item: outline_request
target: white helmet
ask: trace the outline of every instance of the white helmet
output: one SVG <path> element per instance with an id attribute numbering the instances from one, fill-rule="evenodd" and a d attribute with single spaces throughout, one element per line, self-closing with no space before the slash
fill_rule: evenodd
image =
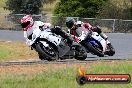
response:
<path id="1" fill-rule="evenodd" d="M 29 15 L 24 16 L 21 20 L 21 24 L 22 28 L 23 31 L 27 31 L 33 24 L 34 21 L 33 20 L 31 16 Z"/>

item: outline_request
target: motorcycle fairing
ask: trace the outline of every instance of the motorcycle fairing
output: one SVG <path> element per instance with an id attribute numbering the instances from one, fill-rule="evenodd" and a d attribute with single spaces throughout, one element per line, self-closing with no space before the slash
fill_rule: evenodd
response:
<path id="1" fill-rule="evenodd" d="M 99 42 L 101 43 L 99 44 L 101 44 L 103 48 L 103 52 L 107 51 L 106 50 L 107 43 L 106 42 L 97 32 L 93 32 L 91 36 L 93 37 L 91 38 L 93 38 Z"/>
<path id="2" fill-rule="evenodd" d="M 57 53 L 59 53 L 59 57 L 61 57 L 65 55 L 70 49 L 70 47 L 65 44 L 67 43 L 64 42 L 62 37 L 53 33 L 50 31 L 44 31 L 40 34 L 40 38 L 45 39 L 51 42 L 55 45 L 57 46 L 59 52 Z M 44 46 L 48 46 L 45 44 L 44 42 Z"/>
<path id="3" fill-rule="evenodd" d="M 40 35 L 40 38 L 42 38 L 46 39 L 51 42 L 55 44 L 57 47 L 59 45 L 61 41 L 61 37 L 52 33 L 51 31 L 42 31 Z"/>

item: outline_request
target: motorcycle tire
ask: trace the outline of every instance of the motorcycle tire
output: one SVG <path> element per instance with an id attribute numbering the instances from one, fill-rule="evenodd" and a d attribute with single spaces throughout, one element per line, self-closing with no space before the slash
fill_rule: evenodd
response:
<path id="1" fill-rule="evenodd" d="M 115 50 L 113 46 L 109 43 L 108 45 L 107 43 L 107 45 L 109 49 L 110 50 L 106 52 L 107 55 L 112 56 L 115 54 Z"/>
<path id="2" fill-rule="evenodd" d="M 89 51 L 95 55 L 99 56 L 100 57 L 104 57 L 104 55 L 101 51 L 103 50 L 98 51 L 100 50 L 96 49 L 96 47 L 95 47 L 90 43 L 88 43 L 86 47 L 88 50 Z"/>
<path id="3" fill-rule="evenodd" d="M 46 60 L 51 61 L 53 60 L 48 57 L 45 57 L 39 54 L 38 55 L 40 60 Z"/>
<path id="4" fill-rule="evenodd" d="M 39 54 L 39 57 L 41 60 L 48 60 L 48 61 L 53 61 L 53 60 L 56 60 L 58 58 L 58 54 L 54 48 L 50 43 L 46 43 L 49 44 L 49 48 L 52 50 L 52 53 L 48 49 L 46 49 L 46 47 L 44 47 L 42 43 L 39 42 L 39 43 L 36 44 L 36 50 L 38 53 Z M 52 54 L 53 53 L 53 54 Z"/>
<path id="5" fill-rule="evenodd" d="M 87 57 L 87 53 L 81 53 L 81 56 L 79 52 L 75 52 L 75 59 L 78 60 L 85 60 Z"/>

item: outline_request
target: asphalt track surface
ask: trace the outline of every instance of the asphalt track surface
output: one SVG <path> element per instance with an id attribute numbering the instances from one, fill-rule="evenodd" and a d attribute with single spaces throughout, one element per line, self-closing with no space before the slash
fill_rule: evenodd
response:
<path id="1" fill-rule="evenodd" d="M 93 55 L 89 53 L 88 52 L 87 59 L 84 61 L 78 61 L 73 59 L 71 60 L 64 60 L 57 62 L 52 62 L 42 61 L 38 59 L 37 59 L 33 61 L 32 60 L 19 62 L 18 60 L 18 62 L 16 61 L 14 62 L 13 60 L 12 62 L 0 63 L 0 65 L 3 64 L 1 65 L 16 64 L 33 64 L 37 63 L 41 64 L 46 63 L 62 63 L 69 62 L 73 63 L 74 62 L 78 63 L 91 61 L 102 60 L 124 60 L 122 59 L 132 60 L 132 34 L 130 33 L 106 33 L 106 35 L 110 38 L 108 38 L 110 42 L 111 42 L 114 47 L 116 52 L 114 56 L 111 56 L 99 57 L 95 55 Z M 25 40 L 23 36 L 23 32 L 21 31 L 16 31 L 4 30 L 0 30 L 0 41 L 25 41 Z"/>

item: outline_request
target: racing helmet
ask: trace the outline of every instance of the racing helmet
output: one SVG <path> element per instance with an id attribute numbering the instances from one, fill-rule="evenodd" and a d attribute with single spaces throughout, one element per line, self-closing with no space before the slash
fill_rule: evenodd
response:
<path id="1" fill-rule="evenodd" d="M 31 16 L 29 15 L 24 16 L 21 20 L 21 26 L 23 31 L 27 31 L 33 24 L 34 21 L 33 20 Z"/>
<path id="2" fill-rule="evenodd" d="M 72 28 L 75 23 L 75 20 L 73 18 L 69 17 L 66 19 L 66 25 L 70 30 Z"/>

